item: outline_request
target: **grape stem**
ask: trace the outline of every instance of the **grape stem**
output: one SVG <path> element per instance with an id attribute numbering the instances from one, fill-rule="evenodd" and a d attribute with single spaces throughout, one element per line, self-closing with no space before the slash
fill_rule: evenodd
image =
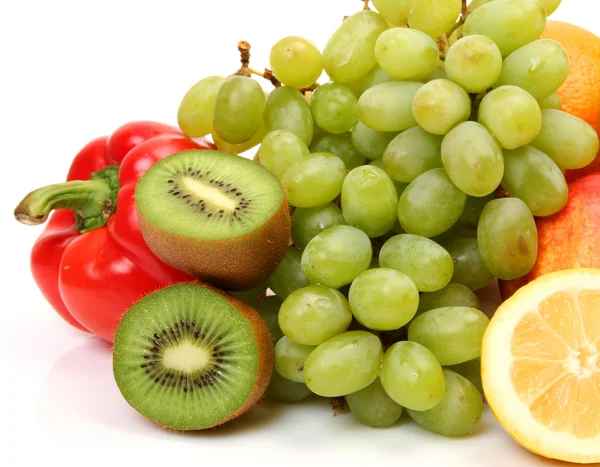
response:
<path id="1" fill-rule="evenodd" d="M 478 109 L 480 104 L 483 99 L 487 94 L 487 91 L 486 91 L 473 95 L 472 96 L 472 105 L 475 110 L 477 110 Z"/>
<path id="2" fill-rule="evenodd" d="M 505 198 L 509 197 L 509 194 L 505 188 L 500 185 L 497 189 L 495 193 L 496 198 Z"/>
<path id="3" fill-rule="evenodd" d="M 449 44 L 448 37 L 445 33 L 437 39 L 437 44 L 440 51 L 440 60 L 444 61 L 447 53 L 450 46 Z"/>
<path id="4" fill-rule="evenodd" d="M 237 47 L 240 54 L 241 67 L 232 75 L 242 76 L 250 78 L 253 74 L 264 78 L 270 81 L 276 88 L 281 86 L 281 84 L 274 75 L 271 70 L 267 69 L 263 72 L 250 68 L 250 61 L 251 53 L 250 55 L 251 45 L 246 41 L 239 41 Z"/>
<path id="5" fill-rule="evenodd" d="M 272 85 L 276 88 L 280 87 L 282 85 L 281 84 L 270 69 L 265 68 L 263 75 L 264 78 L 270 81 Z"/>
<path id="6" fill-rule="evenodd" d="M 461 15 L 459 19 L 455 25 L 446 33 L 446 37 L 450 37 L 456 30 L 464 24 L 469 13 L 467 5 L 467 0 L 462 0 L 462 10 Z"/>
<path id="7" fill-rule="evenodd" d="M 272 85 L 276 88 L 280 87 L 282 85 L 277 79 L 271 70 L 266 68 L 265 67 L 264 72 L 261 72 L 255 69 L 251 68 L 249 68 L 250 73 L 254 75 L 259 76 L 270 81 Z"/>
<path id="8" fill-rule="evenodd" d="M 468 11 L 467 0 L 462 0 L 462 7 L 461 20 L 464 22 L 466 19 L 469 13 Z"/>
<path id="9" fill-rule="evenodd" d="M 309 92 L 313 92 L 321 85 L 317 82 L 316 82 L 311 85 L 307 87 L 298 90 L 303 94 L 305 94 Z"/>
<path id="10" fill-rule="evenodd" d="M 349 408 L 346 403 L 344 397 L 335 397 L 330 399 L 330 401 L 334 416 L 340 415 L 349 412 Z"/>
<path id="11" fill-rule="evenodd" d="M 361 0 L 364 4 L 363 10 L 370 10 L 369 3 L 370 0 Z"/>
<path id="12" fill-rule="evenodd" d="M 241 67 L 233 74 L 239 76 L 251 77 L 251 73 L 249 68 L 250 58 L 250 53 L 251 45 L 246 41 L 239 41 L 237 47 L 240 54 Z"/>

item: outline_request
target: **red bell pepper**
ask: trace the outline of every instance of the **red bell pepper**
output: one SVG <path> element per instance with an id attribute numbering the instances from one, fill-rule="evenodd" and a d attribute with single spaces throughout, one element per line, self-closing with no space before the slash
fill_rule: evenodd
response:
<path id="1" fill-rule="evenodd" d="M 68 173 L 67 182 L 41 188 L 30 193 L 16 208 L 15 217 L 22 223 L 33 225 L 43 223 L 54 210 L 44 231 L 35 243 L 31 255 L 31 266 L 33 277 L 42 293 L 55 310 L 70 324 L 112 342 L 117 325 L 127 309 L 144 295 L 166 285 L 191 280 L 191 276 L 176 270 L 161 262 L 147 247 L 139 229 L 134 200 L 135 184 L 144 172 L 157 161 L 172 154 L 189 149 L 213 149 L 214 145 L 203 139 L 193 141 L 186 137 L 176 128 L 155 122 L 132 122 L 121 127 L 109 137 L 101 137 L 92 141 L 77 154 Z"/>

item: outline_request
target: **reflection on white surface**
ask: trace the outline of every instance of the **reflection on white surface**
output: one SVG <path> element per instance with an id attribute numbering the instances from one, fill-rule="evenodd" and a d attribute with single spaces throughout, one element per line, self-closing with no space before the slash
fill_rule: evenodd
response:
<path id="1" fill-rule="evenodd" d="M 445 465 L 485 465 L 479 463 L 484 458 L 486 466 L 558 466 L 564 464 L 538 458 L 516 445 L 499 427 L 487 409 L 476 434 L 459 439 L 450 439 L 427 432 L 413 423 L 405 415 L 395 426 L 384 429 L 373 429 L 361 425 L 349 414 L 334 416 L 328 400 L 316 397 L 292 406 L 264 401 L 238 420 L 212 430 L 200 432 L 180 433 L 158 427 L 134 411 L 121 396 L 112 376 L 112 358 L 110 346 L 98 339 L 90 338 L 65 353 L 57 360 L 48 375 L 42 388 L 37 410 L 39 425 L 45 436 L 54 443 L 68 441 L 92 446 L 99 435 L 107 443 L 125 444 L 131 450 L 137 446 L 142 448 L 140 460 L 145 456 L 156 461 L 155 456 L 166 455 L 181 447 L 200 451 L 208 457 L 215 456 L 223 460 L 239 460 L 240 449 L 273 459 L 304 458 L 318 454 L 319 458 L 355 460 L 377 456 L 378 461 L 402 459 L 404 465 L 417 465 L 410 462 L 418 461 L 420 466 L 441 462 Z M 487 456 L 495 452 L 493 459 Z"/>
<path id="2" fill-rule="evenodd" d="M 104 425 L 108 428 L 129 431 L 137 431 L 144 421 L 138 419 L 121 396 L 112 375 L 112 354 L 110 345 L 100 339 L 91 337 L 65 353 L 57 360 L 50 371 L 42 388 L 37 413 L 42 423 L 51 431 L 57 430 L 57 422 L 65 428 L 72 429 L 74 425 L 84 429 L 85 425 Z M 55 416 L 60 411 L 60 418 Z"/>

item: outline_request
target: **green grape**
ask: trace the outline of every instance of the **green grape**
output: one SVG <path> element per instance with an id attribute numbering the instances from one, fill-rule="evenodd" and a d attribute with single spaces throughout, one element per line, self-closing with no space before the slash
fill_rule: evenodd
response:
<path id="1" fill-rule="evenodd" d="M 412 1 L 413 0 L 372 0 L 373 4 L 382 17 L 387 21 L 398 26 L 407 24 L 408 18 L 408 14 Z"/>
<path id="2" fill-rule="evenodd" d="M 460 123 L 469 119 L 471 112 L 471 101 L 466 91 L 456 84 L 448 80 L 439 79 L 430 81 L 418 90 L 414 97 L 412 106 L 414 117 L 420 126 L 427 132 L 438 135 L 445 135 L 453 128 Z"/>
<path id="3" fill-rule="evenodd" d="M 274 349 L 275 369 L 278 374 L 292 381 L 300 383 L 304 383 L 304 376 L 303 372 L 305 360 L 316 347 L 299 344 L 284 336 L 276 344 Z"/>
<path id="4" fill-rule="evenodd" d="M 451 256 L 454 263 L 454 274 L 450 282 L 464 285 L 473 291 L 477 291 L 481 289 L 491 282 L 495 277 L 485 266 L 479 250 L 477 239 L 468 237 L 457 237 L 443 242 L 442 245 Z"/>
<path id="5" fill-rule="evenodd" d="M 396 189 L 398 200 L 408 185 L 408 183 L 406 183 L 398 182 L 392 179 L 392 181 Z M 384 171 L 385 171 L 384 162 L 382 158 L 381 158 L 371 161 L 369 165 L 377 167 Z M 398 224 L 398 220 L 396 218 L 395 224 Z"/>
<path id="6" fill-rule="evenodd" d="M 316 144 L 328 135 L 328 133 L 317 125 L 315 124 L 314 123 L 313 136 L 313 137 L 310 144 L 311 147 Z M 331 151 L 315 151 L 318 152 L 333 152 Z M 312 118 L 312 114 L 311 112 L 311 116 Z M 334 135 L 337 136 L 339 135 Z"/>
<path id="7" fill-rule="evenodd" d="M 473 0 L 469 3 L 468 8 L 468 12 L 470 13 L 476 9 L 494 0 Z"/>
<path id="8" fill-rule="evenodd" d="M 228 294 L 247 304 L 251 305 L 255 302 L 260 298 L 264 296 L 267 290 L 268 286 L 266 281 L 253 288 L 241 291 L 227 291 Z"/>
<path id="9" fill-rule="evenodd" d="M 397 220 L 392 229 L 390 233 L 393 234 L 403 234 L 407 232 L 401 227 L 399 220 Z"/>
<path id="10" fill-rule="evenodd" d="M 569 59 L 565 50 L 557 41 L 546 39 L 541 39 L 530 43 L 518 49 L 506 57 L 497 86 L 512 85 L 520 87 L 528 92 L 536 99 L 540 101 L 554 93 L 565 81 L 570 71 Z"/>
<path id="11" fill-rule="evenodd" d="M 383 157 L 383 164 L 386 172 L 393 180 L 405 183 L 409 183 L 422 174 L 430 170 L 442 167 L 441 148 L 443 137 L 431 134 L 427 132 L 420 127 L 413 127 L 401 133 L 392 140 L 385 150 Z"/>
<path id="12" fill-rule="evenodd" d="M 546 98 L 539 101 L 540 106 L 542 110 L 546 109 L 553 110 L 562 110 L 563 105 L 562 100 L 559 94 L 555 92 Z"/>
<path id="13" fill-rule="evenodd" d="M 490 201 L 483 210 L 478 227 L 477 236 L 479 250 L 485 267 L 495 276 L 503 280 L 510 280 L 519 278 L 527 274 L 534 266 L 537 258 L 538 246 L 538 239 L 535 221 L 531 212 L 525 203 L 517 198 L 503 198 Z"/>
<path id="14" fill-rule="evenodd" d="M 452 258 L 446 250 L 432 240 L 421 236 L 409 234 L 399 234 L 386 241 L 379 254 L 379 261 L 382 267 L 397 270 L 407 275 L 414 283 L 420 292 L 431 292 L 442 289 L 449 283 L 452 277 L 454 268 Z"/>
<path id="15" fill-rule="evenodd" d="M 506 150 L 504 154 L 505 164 L 505 173 L 502 182 L 502 186 L 512 196 L 523 200 L 534 216 L 549 216 L 558 212 L 568 203 L 568 187 L 563 173 L 553 160 L 542 152 L 530 146 L 525 146 L 511 151 Z"/>
<path id="16" fill-rule="evenodd" d="M 271 69 L 279 81 L 288 86 L 299 89 L 307 87 L 315 83 L 322 74 L 324 61 L 319 49 L 310 41 L 301 37 L 289 36 L 278 41 L 271 49 L 269 58 Z"/>
<path id="17" fill-rule="evenodd" d="M 406 275 L 393 269 L 383 268 L 376 268 L 365 271 L 354 280 L 349 290 L 349 300 L 353 315 L 360 323 L 370 329 L 384 331 L 398 329 L 408 323 L 415 315 L 419 302 L 419 293 L 413 281 Z"/>
<path id="18" fill-rule="evenodd" d="M 448 366 L 447 369 L 459 374 L 465 378 L 473 384 L 482 395 L 483 389 L 481 373 L 481 362 L 480 358 L 472 360 L 456 365 Z"/>
<path id="19" fill-rule="evenodd" d="M 311 208 L 301 208 L 295 209 L 292 215 L 292 236 L 297 247 L 303 250 L 314 237 L 327 228 L 338 225 L 345 225 L 345 221 L 342 213 L 339 207 L 332 203 L 329 203 L 322 206 Z"/>
<path id="20" fill-rule="evenodd" d="M 424 411 L 418 411 L 408 410 L 408 414 L 416 423 L 430 431 L 446 436 L 462 436 L 473 432 L 480 422 L 483 410 L 483 403 L 481 395 L 475 386 L 465 378 L 445 368 L 443 374 L 445 382 L 446 391 L 440 403 L 431 409 Z"/>
<path id="21" fill-rule="evenodd" d="M 460 124 L 450 131 L 444 138 L 441 148 L 443 165 L 454 184 L 464 192 L 471 196 L 482 197 L 493 193 L 499 186 L 504 173 L 504 160 L 501 147 L 484 126 L 476 122 L 468 121 Z"/>
<path id="22" fill-rule="evenodd" d="M 376 12 L 367 10 L 362 10 L 347 18 L 339 27 L 328 41 L 323 51 L 324 67 L 329 77 L 336 82 L 344 84 L 357 81 L 365 76 L 377 64 L 374 51 L 376 41 L 380 34 L 388 28 L 387 22 Z"/>
<path id="23" fill-rule="evenodd" d="M 310 106 L 314 120 L 319 127 L 330 133 L 337 134 L 346 132 L 354 126 L 358 120 L 357 113 L 357 98 L 355 92 L 345 85 L 331 82 L 318 87 L 313 96 Z"/>
<path id="24" fill-rule="evenodd" d="M 267 325 L 273 338 L 273 341 L 276 342 L 284 336 L 284 335 L 279 326 L 278 319 L 278 315 L 282 302 L 280 298 L 272 295 L 254 301 L 251 305 L 260 315 Z"/>
<path id="25" fill-rule="evenodd" d="M 328 134 L 311 146 L 311 152 L 326 152 L 331 153 L 340 158 L 344 163 L 347 169 L 351 170 L 364 164 L 365 162 L 365 157 L 355 149 L 352 143 L 352 136 L 350 132 L 339 134 Z"/>
<path id="26" fill-rule="evenodd" d="M 477 296 L 465 285 L 454 283 L 450 283 L 444 288 L 434 292 L 424 293 L 420 294 L 419 306 L 417 312 L 417 316 L 425 312 L 439 308 L 448 307 L 466 307 L 479 309 L 480 302 Z"/>
<path id="27" fill-rule="evenodd" d="M 260 163 L 276 176 L 281 178 L 288 169 L 306 160 L 310 157 L 310 152 L 303 140 L 288 130 L 276 130 L 267 134 L 263 140 L 259 152 L 259 159 Z"/>
<path id="28" fill-rule="evenodd" d="M 448 43 L 451 47 L 454 44 L 463 37 L 463 33 L 464 25 L 461 25 L 456 28 L 448 38 Z M 443 78 L 447 79 L 447 76 Z"/>
<path id="29" fill-rule="evenodd" d="M 297 343 L 307 345 L 319 345 L 332 337 L 345 331 L 348 327 L 352 319 L 352 313 L 347 300 L 339 291 L 319 285 L 310 285 L 295 291 L 284 300 L 279 312 L 279 324 L 285 335 Z"/>
<path id="30" fill-rule="evenodd" d="M 393 182 L 384 171 L 376 167 L 368 165 L 356 168 L 349 172 L 344 181 L 341 194 L 342 213 L 347 224 L 362 230 L 371 238 L 380 236 L 388 232 L 393 226 L 397 217 L 398 196 Z"/>
<path id="31" fill-rule="evenodd" d="M 420 30 L 426 33 L 435 39 L 449 31 L 457 20 L 462 10 L 461 0 L 438 0 L 416 1 L 413 0 L 408 15 L 408 23 L 411 28 Z"/>
<path id="32" fill-rule="evenodd" d="M 480 357 L 483 337 L 489 323 L 489 318 L 482 312 L 474 308 L 453 306 L 435 309 L 422 313 L 411 322 L 408 331 L 408 339 L 413 342 L 417 342 L 430 350 L 435 356 L 441 365 L 453 365 L 465 362 Z"/>
<path id="33" fill-rule="evenodd" d="M 513 149 L 531 143 L 539 134 L 542 127 L 542 113 L 538 102 L 527 92 L 519 87 L 506 85 L 499 87 L 486 95 L 481 101 L 478 118 L 480 123 L 489 130 L 492 135 L 497 139 L 504 149 Z"/>
<path id="34" fill-rule="evenodd" d="M 310 106 L 302 94 L 297 90 L 293 88 L 285 86 L 281 86 L 270 93 L 266 103 L 265 114 L 264 120 L 267 132 L 278 130 L 286 130 L 290 131 L 302 139 L 307 145 L 310 144 L 313 137 L 313 130 L 314 126 Z"/>
<path id="35" fill-rule="evenodd" d="M 553 12 L 554 13 L 561 3 L 562 0 L 537 0 L 541 3 L 545 10 L 546 14 L 546 16 L 550 16 Z"/>
<path id="36" fill-rule="evenodd" d="M 347 170 L 342 160 L 330 153 L 312 153 L 309 158 L 286 170 L 281 179 L 286 189 L 288 202 L 295 207 L 307 208 L 319 206 L 333 201 L 340 195 Z"/>
<path id="37" fill-rule="evenodd" d="M 401 226 L 406 232 L 427 237 L 433 237 L 441 234 L 451 228 L 459 219 L 465 206 L 467 195 L 454 185 L 443 168 L 438 168 L 424 173 L 411 182 L 400 198 L 398 204 L 398 218 Z"/>
<path id="38" fill-rule="evenodd" d="M 356 419 L 364 425 L 376 428 L 381 428 L 391 426 L 399 419 L 403 412 L 403 408 L 390 398 L 385 391 L 381 383 L 380 378 L 376 378 L 370 385 L 357 392 L 345 396 L 345 399 L 352 413 Z"/>
<path id="39" fill-rule="evenodd" d="M 328 228 L 320 233 L 311 240 L 303 251 L 301 263 L 303 272 L 311 282 L 316 283 L 336 289 L 352 282 L 359 274 L 368 269 L 372 258 L 372 246 L 368 236 L 362 231 L 354 227 L 341 225 Z"/>
<path id="40" fill-rule="evenodd" d="M 201 80 L 192 86 L 184 96 L 179 106 L 177 116 L 178 124 L 183 133 L 191 138 L 200 137 L 213 133 L 213 115 L 216 98 L 219 89 L 224 80 L 222 76 L 211 76 Z"/>
<path id="41" fill-rule="evenodd" d="M 445 68 L 440 66 L 436 69 L 432 75 L 425 80 L 422 81 L 427 82 L 439 79 L 449 79 L 446 71 Z"/>
<path id="42" fill-rule="evenodd" d="M 457 41 L 449 48 L 445 60 L 445 69 L 449 79 L 462 87 L 469 93 L 480 93 L 491 87 L 499 78 L 503 68 L 502 55 L 497 45 L 488 37 L 481 35 L 471 35 Z"/>
<path id="43" fill-rule="evenodd" d="M 483 209 L 488 202 L 496 198 L 495 193 L 491 193 L 490 195 L 483 197 L 476 197 L 468 196 L 465 205 L 465 207 L 458 222 L 462 226 L 470 228 L 476 228 Z"/>
<path id="44" fill-rule="evenodd" d="M 311 284 L 302 271 L 301 262 L 302 252 L 296 248 L 291 247 L 286 250 L 283 258 L 275 270 L 271 275 L 267 281 L 269 288 L 282 300 L 284 300 L 293 292 Z"/>
<path id="45" fill-rule="evenodd" d="M 291 381 L 283 377 L 276 372 L 273 372 L 269 385 L 267 388 L 266 393 L 267 397 L 273 400 L 288 403 L 297 402 L 309 397 L 312 393 L 304 383 L 299 383 Z"/>
<path id="46" fill-rule="evenodd" d="M 221 138 L 215 133 L 212 134 L 212 138 L 215 144 L 222 151 L 235 155 L 240 154 L 260 144 L 261 144 L 267 133 L 265 127 L 264 122 L 261 122 L 260 126 L 254 135 L 247 141 L 243 143 L 239 144 L 232 144 L 225 141 Z"/>
<path id="47" fill-rule="evenodd" d="M 419 81 L 428 77 L 437 69 L 440 56 L 438 46 L 434 40 L 426 34 L 415 29 L 401 28 L 391 28 L 381 34 L 377 40 L 375 47 L 375 54 L 378 64 L 393 77 L 400 80 Z"/>
<path id="48" fill-rule="evenodd" d="M 464 230 L 464 226 L 463 226 L 457 222 L 454 225 L 444 232 L 438 235 L 433 237 L 428 237 L 433 241 L 439 244 L 445 241 L 456 237 L 462 234 Z"/>
<path id="49" fill-rule="evenodd" d="M 378 64 L 368 73 L 364 79 L 361 84 L 361 92 L 357 94 L 361 95 L 367 90 L 379 84 L 395 81 L 398 81 L 393 77 L 386 71 L 382 69 Z"/>
<path id="50" fill-rule="evenodd" d="M 358 122 L 351 133 L 352 137 L 352 143 L 356 150 L 368 159 L 375 160 L 383 157 L 384 152 L 389 143 L 394 139 L 398 133 L 396 132 L 379 132 L 369 128 L 361 122 Z"/>
<path id="51" fill-rule="evenodd" d="M 562 169 L 578 169 L 587 166 L 595 159 L 599 149 L 599 142 L 598 135 L 591 125 L 581 119 L 562 111 L 552 110 L 542 110 L 542 118 L 541 131 L 531 143 L 531 145 L 546 154 Z"/>
<path id="52" fill-rule="evenodd" d="M 485 35 L 494 41 L 498 46 L 504 58 L 521 47 L 539 38 L 544 29 L 546 22 L 546 16 L 543 6 L 536 0 L 496 0 L 479 7 L 470 13 L 465 22 L 463 31 L 464 36 L 479 35 Z"/>
<path id="53" fill-rule="evenodd" d="M 445 384 L 442 368 L 430 350 L 415 342 L 402 341 L 392 345 L 385 353 L 380 372 L 381 381 L 386 393 L 397 403 L 405 408 L 422 411 L 432 408 L 441 401 L 445 391 Z"/>
<path id="54" fill-rule="evenodd" d="M 418 125 L 412 113 L 412 103 L 416 93 L 423 85 L 422 83 L 412 82 L 387 82 L 371 87 L 362 94 L 358 102 L 358 116 L 360 121 L 368 127 L 376 131 L 389 132 L 399 132 Z"/>
<path id="55" fill-rule="evenodd" d="M 310 354 L 305 363 L 304 369 L 305 383 L 313 393 L 326 397 L 335 397 L 344 396 L 358 391 L 370 385 L 378 376 L 383 356 L 383 351 L 381 342 L 377 336 L 365 331 L 350 331 L 333 337 L 319 346 Z"/>
<path id="56" fill-rule="evenodd" d="M 266 104 L 265 94 L 258 82 L 250 78 L 234 75 L 224 80 L 218 90 L 214 105 L 213 124 L 215 132 L 220 138 L 231 144 L 240 144 L 249 141 L 257 131 L 262 121 Z"/>
<path id="57" fill-rule="evenodd" d="M 362 78 L 357 81 L 343 84 L 347 87 L 352 90 L 356 97 L 360 96 L 362 92 L 362 89 L 365 78 Z"/>

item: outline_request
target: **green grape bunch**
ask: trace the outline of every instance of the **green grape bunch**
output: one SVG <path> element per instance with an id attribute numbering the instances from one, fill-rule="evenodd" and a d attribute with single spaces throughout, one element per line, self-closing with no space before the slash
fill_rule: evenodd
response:
<path id="1" fill-rule="evenodd" d="M 489 321 L 475 293 L 496 279 L 509 280 L 525 276 L 536 263 L 538 242 L 535 218 L 556 214 L 566 205 L 569 191 L 563 172 L 593 163 L 600 146 L 596 132 L 586 122 L 564 112 L 557 91 L 570 73 L 568 54 L 558 42 L 540 38 L 548 17 L 560 6 L 558 0 L 363 0 L 364 7 L 333 26 L 330 39 L 320 47 L 304 37 L 284 37 L 272 46 L 264 73 L 250 67 L 249 44 L 239 43 L 242 67 L 230 76 L 208 76 L 195 83 L 184 95 L 176 115 L 182 132 L 193 138 L 210 135 L 220 149 L 237 155 L 253 149 L 254 159 L 283 182 L 292 214 L 292 238 L 288 252 L 267 283 L 275 296 L 269 315 L 277 333 L 274 376 L 267 395 L 279 401 L 294 402 L 309 396 L 344 397 L 357 422 L 373 427 L 391 426 L 404 412 L 423 428 L 447 436 L 462 436 L 475 431 L 483 409 L 479 369 L 482 337 Z"/>

